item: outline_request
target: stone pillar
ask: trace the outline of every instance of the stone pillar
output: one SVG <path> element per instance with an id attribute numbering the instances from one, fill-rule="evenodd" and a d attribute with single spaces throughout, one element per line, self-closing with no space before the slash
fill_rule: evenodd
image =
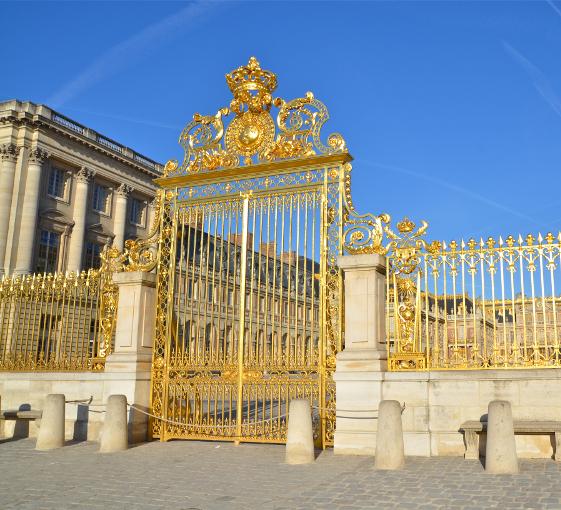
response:
<path id="1" fill-rule="evenodd" d="M 489 403 L 488 410 L 488 419 L 486 449 L 485 466 L 486 473 L 495 474 L 516 474 L 519 470 L 516 447 L 511 406 L 510 402 L 506 401 L 495 400 Z"/>
<path id="2" fill-rule="evenodd" d="M 17 159 L 21 148 L 13 144 L 0 145 L 0 159 L 1 163 L 0 172 L 0 278 L 4 273 L 5 269 L 4 266 L 9 226 L 12 196 L 14 183 L 15 168 Z"/>
<path id="3" fill-rule="evenodd" d="M 20 220 L 17 258 L 14 273 L 19 274 L 27 274 L 33 272 L 33 259 L 35 254 L 36 234 L 37 226 L 42 164 L 48 156 L 47 152 L 37 147 L 31 150 L 28 157 L 28 163 L 24 194 Z"/>
<path id="4" fill-rule="evenodd" d="M 104 385 L 104 402 L 112 395 L 118 394 L 125 395 L 129 403 L 145 411 L 149 409 L 150 393 L 150 378 L 156 304 L 156 274 L 141 272 L 123 272 L 114 274 L 113 280 L 119 287 L 118 308 L 114 351 L 107 357 L 105 369 L 107 380 Z M 139 442 L 146 439 L 147 429 L 147 416 L 131 408 L 128 417 L 129 443 Z"/>
<path id="5" fill-rule="evenodd" d="M 306 464 L 315 461 L 313 431 L 311 409 L 310 401 L 306 399 L 292 399 L 289 405 L 289 414 L 286 446 L 285 453 L 285 462 L 288 464 Z"/>
<path id="6" fill-rule="evenodd" d="M 399 469 L 403 467 L 405 459 L 404 454 L 404 446 L 402 426 L 401 407 L 399 402 L 394 400 L 382 400 L 379 405 L 377 441 L 375 459 L 375 467 L 378 469 L 386 469 L 390 470 Z"/>
<path id="7" fill-rule="evenodd" d="M 67 270 L 77 272 L 81 271 L 85 235 L 88 200 L 88 186 L 94 174 L 92 170 L 82 167 L 76 176 L 76 186 L 75 190 L 73 216 L 74 225 L 70 239 L 68 254 Z"/>
<path id="8" fill-rule="evenodd" d="M 125 395 L 112 395 L 107 399 L 106 410 L 102 431 L 100 439 L 100 452 L 107 453 L 126 450 L 128 446 L 127 417 L 127 399 Z"/>
<path id="9" fill-rule="evenodd" d="M 114 224 L 114 230 L 115 236 L 113 245 L 121 251 L 124 249 L 125 233 L 127 214 L 127 199 L 132 189 L 131 187 L 125 184 L 121 184 L 116 190 Z"/>
<path id="10" fill-rule="evenodd" d="M 345 324 L 345 349 L 337 355 L 336 368 L 334 379 L 336 383 L 336 409 L 337 417 L 334 444 L 335 454 L 375 455 L 376 446 L 376 420 L 378 405 L 382 398 L 382 385 L 383 373 L 387 367 L 385 323 L 385 291 L 386 287 L 385 272 L 386 266 L 385 257 L 377 254 L 362 254 L 364 255 L 340 256 L 338 263 L 344 273 Z"/>
<path id="11" fill-rule="evenodd" d="M 65 438 L 65 394 L 49 394 L 46 398 L 38 436 L 36 446 L 36 450 L 48 450 L 64 446 Z"/>

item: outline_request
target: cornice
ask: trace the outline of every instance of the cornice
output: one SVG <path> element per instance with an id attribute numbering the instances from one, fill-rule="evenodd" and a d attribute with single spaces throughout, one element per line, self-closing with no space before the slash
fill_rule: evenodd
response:
<path id="1" fill-rule="evenodd" d="M 83 135 L 75 132 L 42 116 L 35 114 L 33 115 L 27 112 L 22 112 L 18 113 L 11 111 L 6 115 L 0 117 L 0 124 L 13 124 L 19 126 L 25 125 L 35 128 L 43 127 L 90 148 L 124 164 L 154 179 L 160 177 L 161 174 L 135 162 L 132 158 L 114 151 L 98 142 Z"/>

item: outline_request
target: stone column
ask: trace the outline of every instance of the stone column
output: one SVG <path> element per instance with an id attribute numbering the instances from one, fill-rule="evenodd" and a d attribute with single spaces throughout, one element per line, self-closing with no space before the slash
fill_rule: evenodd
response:
<path id="1" fill-rule="evenodd" d="M 386 286 L 385 273 L 386 266 L 385 257 L 377 254 L 364 254 L 339 257 L 339 265 L 344 271 L 345 326 L 345 349 L 337 355 L 336 368 L 334 379 L 336 383 L 336 408 L 337 416 L 334 449 L 336 454 L 374 455 L 376 447 L 376 418 L 378 405 L 382 398 L 382 385 L 383 373 L 387 367 L 385 320 L 385 290 Z"/>
<path id="2" fill-rule="evenodd" d="M 13 144 L 0 145 L 0 159 L 1 163 L 0 172 L 0 278 L 4 273 L 5 252 L 7 244 L 12 196 L 16 162 L 21 148 Z"/>
<path id="3" fill-rule="evenodd" d="M 114 273 L 113 281 L 119 286 L 119 297 L 114 351 L 106 359 L 105 372 L 108 378 L 104 385 L 104 402 L 110 395 L 119 394 L 125 395 L 129 403 L 146 411 L 149 407 L 150 395 L 150 378 L 156 303 L 156 275 L 152 273 L 137 272 Z M 129 442 L 138 442 L 146 439 L 147 429 L 147 416 L 130 408 L 129 413 Z"/>
<path id="4" fill-rule="evenodd" d="M 35 252 L 36 231 L 37 227 L 40 186 L 42 164 L 48 156 L 47 152 L 37 147 L 30 150 L 28 158 L 28 163 L 24 194 L 20 220 L 17 256 L 14 273 L 19 274 L 27 274 L 33 272 L 33 259 Z"/>
<path id="5" fill-rule="evenodd" d="M 124 249 L 125 233 L 127 214 L 127 199 L 132 189 L 131 187 L 125 184 L 121 184 L 116 191 L 115 215 L 114 218 L 114 227 L 113 225 L 115 236 L 113 245 L 121 251 Z"/>
<path id="6" fill-rule="evenodd" d="M 74 200 L 73 218 L 74 224 L 70 240 L 68 254 L 67 271 L 79 272 L 82 267 L 82 260 L 86 225 L 88 198 L 88 186 L 94 174 L 92 170 L 82 167 L 76 175 L 76 186 Z"/>

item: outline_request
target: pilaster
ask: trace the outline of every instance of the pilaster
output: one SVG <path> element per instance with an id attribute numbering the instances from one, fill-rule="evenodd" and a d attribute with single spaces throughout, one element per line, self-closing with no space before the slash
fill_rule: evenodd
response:
<path id="1" fill-rule="evenodd" d="M 127 203 L 129 194 L 132 192 L 132 188 L 125 184 L 121 184 L 116 191 L 116 193 L 114 223 L 114 231 L 115 235 L 114 242 L 114 247 L 118 248 L 121 252 L 124 248 L 125 234 L 126 223 Z"/>
<path id="2" fill-rule="evenodd" d="M 12 197 L 16 164 L 21 148 L 13 144 L 5 144 L 0 147 L 0 242 L 0 277 L 5 271 L 5 258 L 8 235 Z"/>
<path id="3" fill-rule="evenodd" d="M 74 200 L 73 217 L 74 225 L 70 239 L 68 257 L 67 270 L 77 272 L 81 270 L 86 224 L 88 196 L 88 186 L 95 172 L 83 166 L 76 175 L 76 184 Z"/>
<path id="4" fill-rule="evenodd" d="M 46 151 L 38 147 L 34 147 L 29 151 L 27 170 L 21 216 L 15 273 L 18 274 L 27 274 L 32 272 L 36 232 L 37 227 L 40 186 L 41 180 L 41 171 L 43 163 L 49 156 Z"/>

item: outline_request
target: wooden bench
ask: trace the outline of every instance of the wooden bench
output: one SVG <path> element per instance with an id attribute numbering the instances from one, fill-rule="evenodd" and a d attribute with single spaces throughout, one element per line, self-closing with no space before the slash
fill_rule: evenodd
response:
<path id="1" fill-rule="evenodd" d="M 555 421 L 514 420 L 514 433 L 529 434 L 554 434 L 555 438 L 554 461 L 561 461 L 561 422 Z M 464 459 L 479 459 L 479 438 L 478 434 L 487 430 L 487 421 L 470 420 L 465 422 L 461 425 L 459 430 L 464 432 L 465 452 Z"/>

